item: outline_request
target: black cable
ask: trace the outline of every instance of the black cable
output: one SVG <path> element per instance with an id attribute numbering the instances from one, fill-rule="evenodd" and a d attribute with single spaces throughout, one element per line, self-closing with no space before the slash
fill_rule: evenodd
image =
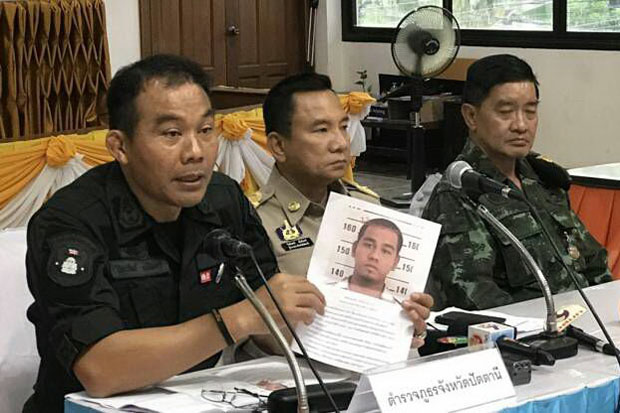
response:
<path id="1" fill-rule="evenodd" d="M 260 276 L 269 295 L 283 319 L 287 327 L 301 351 L 305 360 L 316 378 L 322 390 L 329 400 L 335 413 L 340 413 L 336 403 L 327 389 L 320 375 L 313 365 L 305 348 L 301 342 L 294 329 L 285 315 L 278 301 L 274 295 L 260 266 L 257 261 L 252 250 L 251 255 L 252 260 Z"/>
<path id="2" fill-rule="evenodd" d="M 540 215 L 533 205 L 524 197 L 524 199 L 530 210 L 540 224 L 543 232 L 550 242 L 562 265 L 569 275 L 577 290 L 591 312 L 607 341 L 616 350 L 614 354 L 620 368 L 620 355 L 616 346 L 595 309 L 585 294 L 572 270 L 568 266 L 564 260 L 561 251 L 551 236 Z M 620 393 L 619 393 L 615 409 L 616 413 L 620 413 Z"/>

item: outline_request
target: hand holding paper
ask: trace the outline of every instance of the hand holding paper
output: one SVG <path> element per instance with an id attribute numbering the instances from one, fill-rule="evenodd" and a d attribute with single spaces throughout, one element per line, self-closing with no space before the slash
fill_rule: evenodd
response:
<path id="1" fill-rule="evenodd" d="M 431 295 L 423 293 L 412 293 L 403 301 L 396 300 L 401 306 L 414 325 L 414 333 L 411 348 L 418 348 L 424 345 L 424 339 L 426 336 L 426 321 L 430 315 L 430 308 L 435 304 Z"/>
<path id="2" fill-rule="evenodd" d="M 411 345 L 422 346 L 426 328 L 424 319 L 428 318 L 433 301 L 429 295 L 417 292 L 424 290 L 440 228 L 438 224 L 357 199 L 332 193 L 327 205 L 308 272 L 308 279 L 321 289 L 326 299 L 325 313 L 317 316 L 312 324 L 299 326 L 298 332 L 311 358 L 339 367 L 360 372 L 372 367 L 405 360 Z"/>

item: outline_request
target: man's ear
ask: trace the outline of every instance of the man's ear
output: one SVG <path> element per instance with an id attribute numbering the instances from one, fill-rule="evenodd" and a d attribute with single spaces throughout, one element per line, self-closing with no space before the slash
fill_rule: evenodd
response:
<path id="1" fill-rule="evenodd" d="M 277 163 L 281 163 L 286 161 L 286 146 L 289 140 L 277 132 L 273 131 L 268 134 L 267 139 L 267 147 Z"/>
<path id="2" fill-rule="evenodd" d="M 112 129 L 107 132 L 106 138 L 106 147 L 109 152 L 114 158 L 117 161 L 122 165 L 127 164 L 128 160 L 126 150 L 128 137 L 121 131 Z"/>
<path id="3" fill-rule="evenodd" d="M 462 116 L 466 124 L 470 131 L 475 132 L 477 128 L 477 109 L 474 105 L 467 103 L 463 103 L 461 106 L 461 110 Z"/>
<path id="4" fill-rule="evenodd" d="M 355 241 L 352 245 L 352 249 L 351 253 L 354 258 L 356 250 L 357 249 L 358 241 Z"/>

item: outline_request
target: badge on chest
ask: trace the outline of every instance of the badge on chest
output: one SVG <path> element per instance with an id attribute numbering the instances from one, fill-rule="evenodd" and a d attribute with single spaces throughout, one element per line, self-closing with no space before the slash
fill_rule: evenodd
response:
<path id="1" fill-rule="evenodd" d="M 282 248 L 286 251 L 290 251 L 298 249 L 303 248 L 309 247 L 313 245 L 313 241 L 308 237 L 303 237 L 303 232 L 299 225 L 292 226 L 286 219 L 282 226 L 276 229 L 276 233 L 279 239 L 284 242 L 281 244 Z"/>

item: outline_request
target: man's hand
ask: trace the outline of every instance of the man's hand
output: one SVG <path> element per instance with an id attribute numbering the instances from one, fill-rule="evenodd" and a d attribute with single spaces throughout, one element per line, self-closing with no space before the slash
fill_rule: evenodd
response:
<path id="1" fill-rule="evenodd" d="M 430 308 L 435 304 L 431 295 L 423 293 L 411 293 L 406 299 L 402 301 L 401 305 L 403 309 L 414 324 L 414 334 L 412 342 L 412 348 L 420 348 L 424 343 L 424 337 L 426 337 L 426 325 L 425 321 L 430 315 Z"/>
<path id="2" fill-rule="evenodd" d="M 279 273 L 269 279 L 268 283 L 281 308 L 293 327 L 300 322 L 309 325 L 314 319 L 317 312 L 323 316 L 325 307 L 325 298 L 316 286 L 302 276 Z M 234 339 L 238 341 L 252 335 L 269 334 L 268 330 L 263 321 L 247 299 L 241 303 L 219 310 Z M 279 327 L 284 327 L 284 322 L 264 286 L 255 291 L 257 296 L 275 320 Z"/>
<path id="3" fill-rule="evenodd" d="M 316 286 L 308 281 L 305 277 L 281 273 L 277 273 L 268 282 L 274 295 L 278 301 L 283 311 L 293 326 L 300 322 L 310 325 L 314 319 L 317 312 L 322 315 L 324 314 L 325 304 L 325 298 Z M 259 298 L 274 318 L 280 327 L 284 326 L 284 322 L 280 316 L 271 298 L 269 297 L 265 287 L 262 287 L 255 292 Z"/>

